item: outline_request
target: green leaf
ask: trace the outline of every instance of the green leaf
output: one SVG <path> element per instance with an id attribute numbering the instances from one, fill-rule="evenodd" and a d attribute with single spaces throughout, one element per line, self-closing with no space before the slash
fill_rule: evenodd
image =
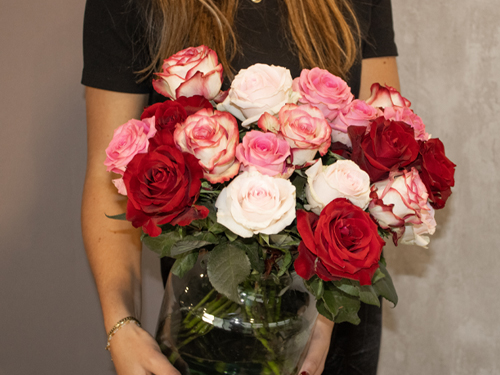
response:
<path id="1" fill-rule="evenodd" d="M 309 291 L 314 295 L 317 300 L 319 300 L 322 298 L 324 291 L 324 287 L 323 280 L 318 277 L 315 275 L 309 280 L 305 281 L 305 284 Z"/>
<path id="2" fill-rule="evenodd" d="M 218 244 L 219 242 L 218 238 L 213 233 L 207 232 L 200 232 L 194 235 L 189 235 L 184 238 L 173 245 L 170 251 L 170 256 L 175 257 L 184 253 L 188 252 L 192 250 L 198 249 L 208 245 Z"/>
<path id="3" fill-rule="evenodd" d="M 304 177 L 300 175 L 296 175 L 292 182 L 296 189 L 296 195 L 297 199 L 302 200 L 306 199 L 305 198 L 305 187 L 307 183 L 307 178 Z"/>
<path id="4" fill-rule="evenodd" d="M 270 242 L 275 245 L 275 246 L 280 248 L 285 247 L 298 246 L 300 243 L 300 239 L 294 238 L 293 236 L 285 234 L 279 234 L 275 235 L 271 235 L 270 238 Z"/>
<path id="5" fill-rule="evenodd" d="M 262 274 L 264 272 L 265 266 L 264 262 L 260 256 L 260 247 L 258 243 L 253 240 L 246 242 L 242 239 L 238 239 L 231 244 L 236 246 L 245 251 L 247 255 L 251 265 L 252 269 Z"/>
<path id="6" fill-rule="evenodd" d="M 360 322 L 360 319 L 357 313 L 358 313 L 360 306 L 360 302 L 359 298 L 347 294 L 336 288 L 328 289 L 330 288 L 324 290 L 323 298 L 326 307 L 334 316 L 334 322 L 339 323 L 347 321 L 357 326 Z"/>
<path id="7" fill-rule="evenodd" d="M 337 160 L 346 160 L 345 158 L 329 150 L 328 155 L 330 157 Z"/>
<path id="8" fill-rule="evenodd" d="M 385 277 L 379 280 L 373 284 L 373 288 L 378 295 L 383 297 L 394 304 L 395 307 L 398 302 L 398 297 L 392 279 L 385 266 L 382 262 L 379 262 L 380 270 L 384 275 Z"/>
<path id="9" fill-rule="evenodd" d="M 115 220 L 119 220 L 126 221 L 126 213 L 121 213 L 123 214 L 113 215 L 109 215 L 105 214 L 107 218 L 113 219 Z"/>
<path id="10" fill-rule="evenodd" d="M 380 301 L 377 294 L 372 286 L 373 285 L 362 285 L 364 286 L 360 286 L 360 291 L 359 296 L 361 301 L 367 304 L 374 305 L 380 307 Z"/>
<path id="11" fill-rule="evenodd" d="M 316 306 L 318 313 L 322 315 L 328 319 L 332 321 L 335 319 L 333 314 L 326 308 L 325 303 L 323 299 L 320 299 L 316 301 Z"/>
<path id="12" fill-rule="evenodd" d="M 385 277 L 385 276 L 380 269 L 380 268 L 376 270 L 374 275 L 372 279 L 372 285 L 376 283 L 380 280 Z"/>
<path id="13" fill-rule="evenodd" d="M 210 253 L 207 265 L 207 271 L 210 282 L 217 291 L 225 295 L 230 299 L 239 303 L 238 285 L 247 278 L 251 271 L 251 265 L 248 257 L 244 251 L 231 243 L 216 246 Z"/>
<path id="14" fill-rule="evenodd" d="M 276 276 L 280 277 L 285 274 L 292 262 L 292 256 L 290 252 L 291 251 L 285 250 L 285 253 L 279 269 L 278 275 Z"/>
<path id="15" fill-rule="evenodd" d="M 182 278 L 189 271 L 193 268 L 197 261 L 199 255 L 197 251 L 192 253 L 185 254 L 177 259 L 172 267 L 171 272 L 175 275 Z"/>
<path id="16" fill-rule="evenodd" d="M 212 232 L 210 233 L 219 234 L 224 233 L 226 229 L 223 225 L 219 224 L 220 223 L 210 221 L 210 223 L 208 226 L 208 231 Z"/>
<path id="17" fill-rule="evenodd" d="M 234 233 L 230 230 L 229 229 L 224 227 L 224 232 L 229 241 L 231 242 L 235 241 L 238 237 L 238 235 Z"/>
<path id="18" fill-rule="evenodd" d="M 151 250 L 157 253 L 160 257 L 171 256 L 171 253 L 170 253 L 172 246 L 181 240 L 181 234 L 176 231 L 171 232 L 163 233 L 156 237 L 152 237 L 145 235 L 142 239 L 143 243 Z"/>
<path id="19" fill-rule="evenodd" d="M 343 292 L 355 297 L 359 297 L 360 291 L 359 286 L 360 288 L 360 285 L 358 281 L 347 279 L 343 279 L 333 282 L 334 285 Z"/>

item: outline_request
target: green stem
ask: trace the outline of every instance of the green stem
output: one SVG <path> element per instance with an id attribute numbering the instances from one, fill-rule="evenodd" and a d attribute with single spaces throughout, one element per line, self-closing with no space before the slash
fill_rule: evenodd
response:
<path id="1" fill-rule="evenodd" d="M 206 303 L 211 296 L 215 291 L 215 289 L 212 289 L 194 308 L 190 309 L 188 313 L 184 319 L 182 323 L 182 325 L 186 325 L 188 322 L 190 317 L 193 316 L 194 311 L 196 311 Z"/>

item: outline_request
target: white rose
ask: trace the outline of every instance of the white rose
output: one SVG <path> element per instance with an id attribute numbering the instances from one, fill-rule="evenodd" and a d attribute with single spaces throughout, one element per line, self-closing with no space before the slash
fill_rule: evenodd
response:
<path id="1" fill-rule="evenodd" d="M 292 78 L 289 70 L 282 67 L 263 64 L 255 64 L 246 69 L 241 69 L 232 82 L 228 95 L 222 103 L 218 104 L 217 109 L 221 111 L 227 111 L 243 122 L 242 126 L 246 126 L 258 121 L 259 117 L 265 112 L 275 115 L 286 103 L 296 103 L 301 95 L 292 90 Z"/>
<path id="2" fill-rule="evenodd" d="M 367 207 L 370 200 L 370 180 L 368 174 L 359 168 L 357 164 L 349 160 L 340 160 L 329 166 L 323 166 L 320 158 L 317 163 L 310 167 L 306 172 L 308 179 L 307 185 L 305 191 L 308 204 L 303 207 L 319 215 L 323 208 L 336 198 L 345 198 L 355 205 L 363 209 Z"/>
<path id="3" fill-rule="evenodd" d="M 292 223 L 295 217 L 295 210 L 296 198 L 295 188 L 289 180 L 267 176 L 255 171 L 253 172 L 245 172 L 235 178 L 220 194 L 215 204 L 217 211 L 217 221 L 239 236 L 247 238 L 259 233 L 268 234 L 276 234 Z"/>

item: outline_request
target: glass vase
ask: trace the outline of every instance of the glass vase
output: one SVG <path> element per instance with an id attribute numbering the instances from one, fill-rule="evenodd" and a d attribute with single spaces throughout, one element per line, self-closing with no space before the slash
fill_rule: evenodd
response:
<path id="1" fill-rule="evenodd" d="M 301 278 L 294 273 L 290 275 L 265 277 L 259 274 L 250 275 L 238 288 L 239 301 L 233 301 L 218 293 L 211 285 L 207 275 L 206 264 L 206 255 L 202 255 L 195 266 L 181 278 L 171 274 L 168 280 L 160 313 L 156 337 L 162 351 L 182 374 L 201 375 L 227 374 L 236 375 L 297 375 L 317 314 L 314 297 L 305 289 Z"/>

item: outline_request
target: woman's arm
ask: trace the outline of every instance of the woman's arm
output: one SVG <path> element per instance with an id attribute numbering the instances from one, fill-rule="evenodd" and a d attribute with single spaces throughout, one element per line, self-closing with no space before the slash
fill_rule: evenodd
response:
<path id="1" fill-rule="evenodd" d="M 128 316 L 140 317 L 141 303 L 141 255 L 140 230 L 133 228 L 129 222 L 109 219 L 104 214 L 112 215 L 124 213 L 126 209 L 126 197 L 119 195 L 111 181 L 112 177 L 104 165 L 105 150 L 113 136 L 114 129 L 132 118 L 138 118 L 147 102 L 147 95 L 114 92 L 87 87 L 86 92 L 88 149 L 87 154 L 87 166 L 82 203 L 82 233 L 87 254 L 96 283 L 102 308 L 106 333 L 121 319 Z M 133 324 L 127 324 L 117 331 L 111 342 L 111 352 L 118 375 L 179 374 L 161 353 L 156 343 L 148 333 Z"/>
<path id="2" fill-rule="evenodd" d="M 397 67 L 396 57 L 375 57 L 377 58 L 362 59 L 362 66 L 359 99 L 364 100 L 368 99 L 370 96 L 370 88 L 373 83 L 379 83 L 382 85 L 387 85 L 393 87 L 400 92 L 400 85 Z"/>
<path id="3" fill-rule="evenodd" d="M 308 352 L 300 371 L 298 375 L 321 375 L 323 371 L 330 344 L 334 323 L 323 316 L 319 315 L 314 328 Z M 382 85 L 388 85 L 393 87 L 399 91 L 400 87 L 396 59 L 395 57 L 378 57 L 363 60 L 360 87 L 360 99 L 365 100 L 370 97 L 370 88 L 373 83 L 379 83 Z"/>

